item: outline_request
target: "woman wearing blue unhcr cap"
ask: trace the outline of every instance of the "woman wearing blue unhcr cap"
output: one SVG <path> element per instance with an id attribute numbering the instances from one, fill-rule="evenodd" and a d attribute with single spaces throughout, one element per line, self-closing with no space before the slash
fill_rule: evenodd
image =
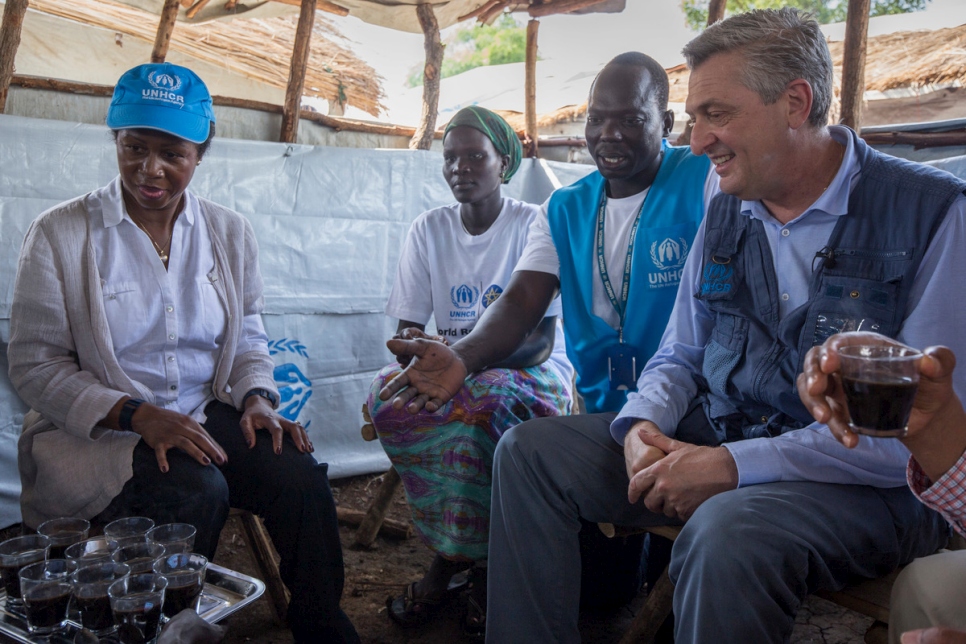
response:
<path id="1" fill-rule="evenodd" d="M 77 516 L 102 524 L 123 516 L 146 515 L 157 523 L 186 522 L 197 527 L 196 550 L 211 559 L 231 504 L 261 515 L 281 556 L 281 576 L 293 594 L 288 617 L 296 641 L 358 642 L 355 630 L 339 606 L 344 578 L 342 555 L 326 468 L 311 456 L 313 447 L 302 427 L 275 412 L 278 398 L 261 318 L 262 289 L 254 231 L 241 215 L 189 193 L 188 186 L 215 133 L 211 98 L 202 80 L 188 69 L 170 64 L 146 64 L 127 71 L 117 83 L 106 121 L 115 138 L 119 176 L 108 185 L 43 213 L 28 230 L 20 259 L 12 306 L 8 355 L 12 382 L 32 410 L 25 417 L 19 448 L 23 522 L 31 528 L 52 517 Z"/>

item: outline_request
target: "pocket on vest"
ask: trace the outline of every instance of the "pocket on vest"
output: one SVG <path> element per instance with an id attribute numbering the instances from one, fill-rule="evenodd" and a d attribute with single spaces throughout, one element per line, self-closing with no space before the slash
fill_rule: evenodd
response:
<path id="1" fill-rule="evenodd" d="M 743 318 L 719 312 L 716 316 L 716 321 L 709 341 L 705 348 L 702 373 L 708 384 L 709 391 L 724 398 L 728 398 L 728 382 L 744 355 L 746 347 L 748 332 L 748 321 Z"/>
<path id="2" fill-rule="evenodd" d="M 818 295 L 812 303 L 805 328 L 812 329 L 810 346 L 820 344 L 833 334 L 852 331 L 871 331 L 894 337 L 898 330 L 896 319 L 900 279 L 896 278 L 892 281 L 882 281 L 845 275 L 826 275 L 820 286 Z"/>

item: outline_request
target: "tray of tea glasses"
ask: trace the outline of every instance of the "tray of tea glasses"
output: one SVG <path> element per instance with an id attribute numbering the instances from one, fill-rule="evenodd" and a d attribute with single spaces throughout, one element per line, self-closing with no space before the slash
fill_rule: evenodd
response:
<path id="1" fill-rule="evenodd" d="M 265 592 L 265 584 L 260 580 L 214 564 L 207 564 L 205 583 L 199 603 L 198 612 L 201 617 L 210 623 L 216 623 L 258 599 Z M 19 613 L 8 611 L 6 605 L 6 594 L 0 585 L 0 642 L 9 641 L 33 644 L 40 642 L 47 642 L 51 644 L 74 644 L 75 636 L 82 627 L 72 619 L 68 619 L 67 626 L 61 631 L 52 635 L 34 637 L 29 634 L 25 618 Z M 117 642 L 113 635 L 99 640 L 103 642 Z"/>

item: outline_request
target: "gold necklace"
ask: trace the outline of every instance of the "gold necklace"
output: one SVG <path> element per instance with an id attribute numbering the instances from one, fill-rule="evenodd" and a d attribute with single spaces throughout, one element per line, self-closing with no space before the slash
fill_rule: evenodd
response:
<path id="1" fill-rule="evenodd" d="M 132 217 L 131 217 L 134 222 L 140 229 L 146 233 L 154 246 L 162 262 L 167 262 L 169 258 L 168 253 L 164 250 L 169 247 L 173 237 L 173 228 L 165 245 L 163 246 L 159 245 L 151 233 L 138 221 Z"/>

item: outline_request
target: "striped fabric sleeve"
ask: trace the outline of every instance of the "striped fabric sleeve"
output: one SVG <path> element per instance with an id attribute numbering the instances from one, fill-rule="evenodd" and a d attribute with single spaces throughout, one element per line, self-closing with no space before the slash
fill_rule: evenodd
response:
<path id="1" fill-rule="evenodd" d="M 924 504 L 940 513 L 960 534 L 966 537 L 966 452 L 957 463 L 935 482 L 931 482 L 914 457 L 910 457 L 907 468 L 907 480 L 910 488 Z"/>

